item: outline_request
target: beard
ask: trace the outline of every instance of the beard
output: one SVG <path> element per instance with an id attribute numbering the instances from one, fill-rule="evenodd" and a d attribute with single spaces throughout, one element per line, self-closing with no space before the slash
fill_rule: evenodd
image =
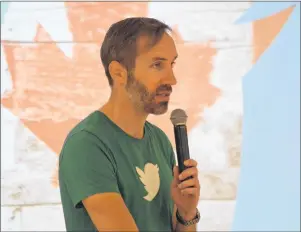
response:
<path id="1" fill-rule="evenodd" d="M 128 79 L 126 86 L 126 90 L 130 98 L 134 104 L 136 108 L 141 111 L 142 109 L 145 113 L 149 114 L 160 115 L 166 113 L 168 109 L 168 101 L 165 101 L 157 102 L 155 98 L 156 98 L 157 93 L 161 91 L 172 91 L 172 89 L 171 85 L 162 85 L 157 88 L 154 92 L 149 92 L 146 86 L 135 78 L 133 74 L 129 74 Z"/>

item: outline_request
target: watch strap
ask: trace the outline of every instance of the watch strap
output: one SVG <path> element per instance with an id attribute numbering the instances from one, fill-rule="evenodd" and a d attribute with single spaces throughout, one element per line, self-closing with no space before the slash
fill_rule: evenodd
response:
<path id="1" fill-rule="evenodd" d="M 176 217 L 178 222 L 185 226 L 190 226 L 195 224 L 199 222 L 200 218 L 200 214 L 198 209 L 196 209 L 197 211 L 195 218 L 191 220 L 187 221 L 182 218 L 177 209 L 176 213 Z"/>

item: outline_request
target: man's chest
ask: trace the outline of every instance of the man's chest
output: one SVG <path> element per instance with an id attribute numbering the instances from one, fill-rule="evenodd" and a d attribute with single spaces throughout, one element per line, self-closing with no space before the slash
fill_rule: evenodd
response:
<path id="1" fill-rule="evenodd" d="M 138 226 L 140 230 L 150 231 L 151 230 L 170 230 L 172 222 L 173 202 L 171 198 L 170 188 L 173 177 L 171 163 L 171 158 L 167 151 L 166 147 L 162 146 L 158 143 L 150 144 L 146 146 L 127 146 L 118 143 L 118 144 L 114 146 L 114 152 L 113 152 L 115 159 L 117 180 L 120 192 L 126 205 Z"/>
<path id="2" fill-rule="evenodd" d="M 122 152 L 116 160 L 117 168 L 117 178 L 120 191 L 126 204 L 134 207 L 137 205 L 148 208 L 152 205 L 161 205 L 170 200 L 170 187 L 172 179 L 172 170 L 167 154 L 164 153 L 164 150 L 157 146 L 148 146 L 141 148 L 137 147 L 133 147 L 129 149 L 122 150 Z"/>

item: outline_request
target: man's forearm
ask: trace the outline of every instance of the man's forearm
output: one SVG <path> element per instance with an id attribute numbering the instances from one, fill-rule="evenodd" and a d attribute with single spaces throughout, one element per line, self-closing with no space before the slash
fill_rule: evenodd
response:
<path id="1" fill-rule="evenodd" d="M 175 231 L 178 232 L 184 232 L 188 231 L 191 232 L 189 231 L 193 232 L 196 231 L 196 224 L 190 226 L 186 226 L 182 224 L 179 222 L 178 221 L 176 217 L 174 217 L 175 222 L 176 220 L 175 227 Z M 197 212 L 196 210 L 195 213 L 190 214 L 192 215 L 185 215 L 184 217 L 184 215 L 180 213 L 180 215 L 183 215 L 185 220 L 187 221 L 192 220 L 195 216 Z"/>

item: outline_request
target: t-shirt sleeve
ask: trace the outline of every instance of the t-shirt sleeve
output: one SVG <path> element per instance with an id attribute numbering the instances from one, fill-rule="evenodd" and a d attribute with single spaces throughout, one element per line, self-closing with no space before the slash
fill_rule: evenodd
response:
<path id="1" fill-rule="evenodd" d="M 66 142 L 63 149 L 59 167 L 60 177 L 60 181 L 63 181 L 71 198 L 73 205 L 77 208 L 82 207 L 82 200 L 88 197 L 98 193 L 115 192 L 119 193 L 116 174 L 116 166 L 113 161 L 113 158 L 108 151 L 103 143 L 94 135 L 86 131 L 81 131 L 71 136 Z"/>

